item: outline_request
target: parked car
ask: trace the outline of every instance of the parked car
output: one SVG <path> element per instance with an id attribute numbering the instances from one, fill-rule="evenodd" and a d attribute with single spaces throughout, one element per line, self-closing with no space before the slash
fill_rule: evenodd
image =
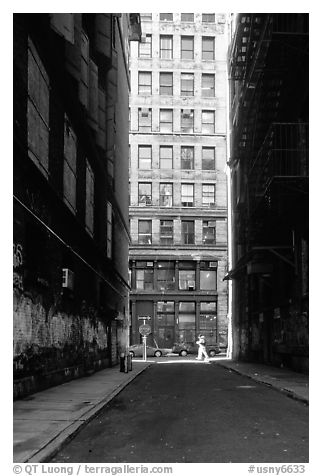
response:
<path id="1" fill-rule="evenodd" d="M 198 352 L 198 345 L 194 343 L 182 342 L 180 343 L 174 343 L 172 350 L 173 353 L 177 353 L 181 356 L 185 356 L 188 354 L 197 354 Z M 206 347 L 207 352 L 210 357 L 214 357 L 216 355 L 220 353 L 219 345 L 217 343 L 215 344 L 207 344 Z"/>
<path id="2" fill-rule="evenodd" d="M 147 356 L 150 357 L 154 356 L 157 357 L 161 357 L 161 356 L 171 352 L 171 349 L 160 348 L 147 345 L 146 348 L 147 352 Z M 143 344 L 134 344 L 129 347 L 129 352 L 132 356 L 133 357 L 143 356 Z"/>

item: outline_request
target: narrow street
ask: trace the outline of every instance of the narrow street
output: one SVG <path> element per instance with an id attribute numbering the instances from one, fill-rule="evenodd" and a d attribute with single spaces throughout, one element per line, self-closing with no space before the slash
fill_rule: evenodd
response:
<path id="1" fill-rule="evenodd" d="M 93 462 L 114 463 L 118 462 L 141 463 L 167 462 L 172 463 L 213 463 L 282 462 L 303 463 L 308 462 L 308 407 L 271 388 L 230 371 L 214 363 L 208 364 L 192 361 L 182 361 L 160 359 L 132 382 L 114 399 L 73 439 L 51 461 L 56 463 Z"/>

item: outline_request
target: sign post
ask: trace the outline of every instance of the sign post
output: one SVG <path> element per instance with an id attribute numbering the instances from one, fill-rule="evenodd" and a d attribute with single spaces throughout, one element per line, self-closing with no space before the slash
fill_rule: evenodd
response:
<path id="1" fill-rule="evenodd" d="M 142 336 L 143 346 L 143 361 L 146 361 L 147 359 L 147 355 L 146 344 L 147 336 L 151 333 L 151 329 L 150 325 L 146 324 L 145 322 L 149 316 L 142 316 L 141 318 L 144 322 L 143 324 L 139 326 L 139 331 Z"/>

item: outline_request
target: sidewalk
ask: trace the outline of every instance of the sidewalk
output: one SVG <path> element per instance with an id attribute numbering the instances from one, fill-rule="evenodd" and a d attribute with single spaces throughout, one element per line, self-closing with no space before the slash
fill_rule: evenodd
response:
<path id="1" fill-rule="evenodd" d="M 232 361 L 226 358 L 222 360 L 218 360 L 217 363 L 232 371 L 248 377 L 258 382 L 268 385 L 277 390 L 284 392 L 288 396 L 303 402 L 309 405 L 309 376 L 301 373 L 298 373 L 286 368 L 280 368 L 262 364 Z"/>
<path id="2" fill-rule="evenodd" d="M 60 448 L 63 443 L 70 438 L 85 424 L 91 419 L 132 380 L 149 366 L 152 362 L 137 361 L 133 363 L 133 370 L 127 373 L 120 372 L 119 366 L 105 369 L 95 373 L 88 377 L 83 377 L 29 396 L 13 403 L 13 462 L 17 463 L 30 462 L 39 463 L 45 461 Z"/>

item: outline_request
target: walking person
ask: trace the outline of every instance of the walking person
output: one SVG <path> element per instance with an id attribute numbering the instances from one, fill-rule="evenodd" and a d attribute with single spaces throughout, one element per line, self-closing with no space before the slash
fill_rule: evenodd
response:
<path id="1" fill-rule="evenodd" d="M 198 350 L 198 358 L 197 356 L 196 360 L 202 360 L 203 355 L 204 356 L 204 360 L 205 362 L 209 362 L 209 357 L 206 350 L 206 343 L 205 336 L 199 334 L 198 339 L 196 342 L 196 345 L 197 343 L 199 347 Z"/>

